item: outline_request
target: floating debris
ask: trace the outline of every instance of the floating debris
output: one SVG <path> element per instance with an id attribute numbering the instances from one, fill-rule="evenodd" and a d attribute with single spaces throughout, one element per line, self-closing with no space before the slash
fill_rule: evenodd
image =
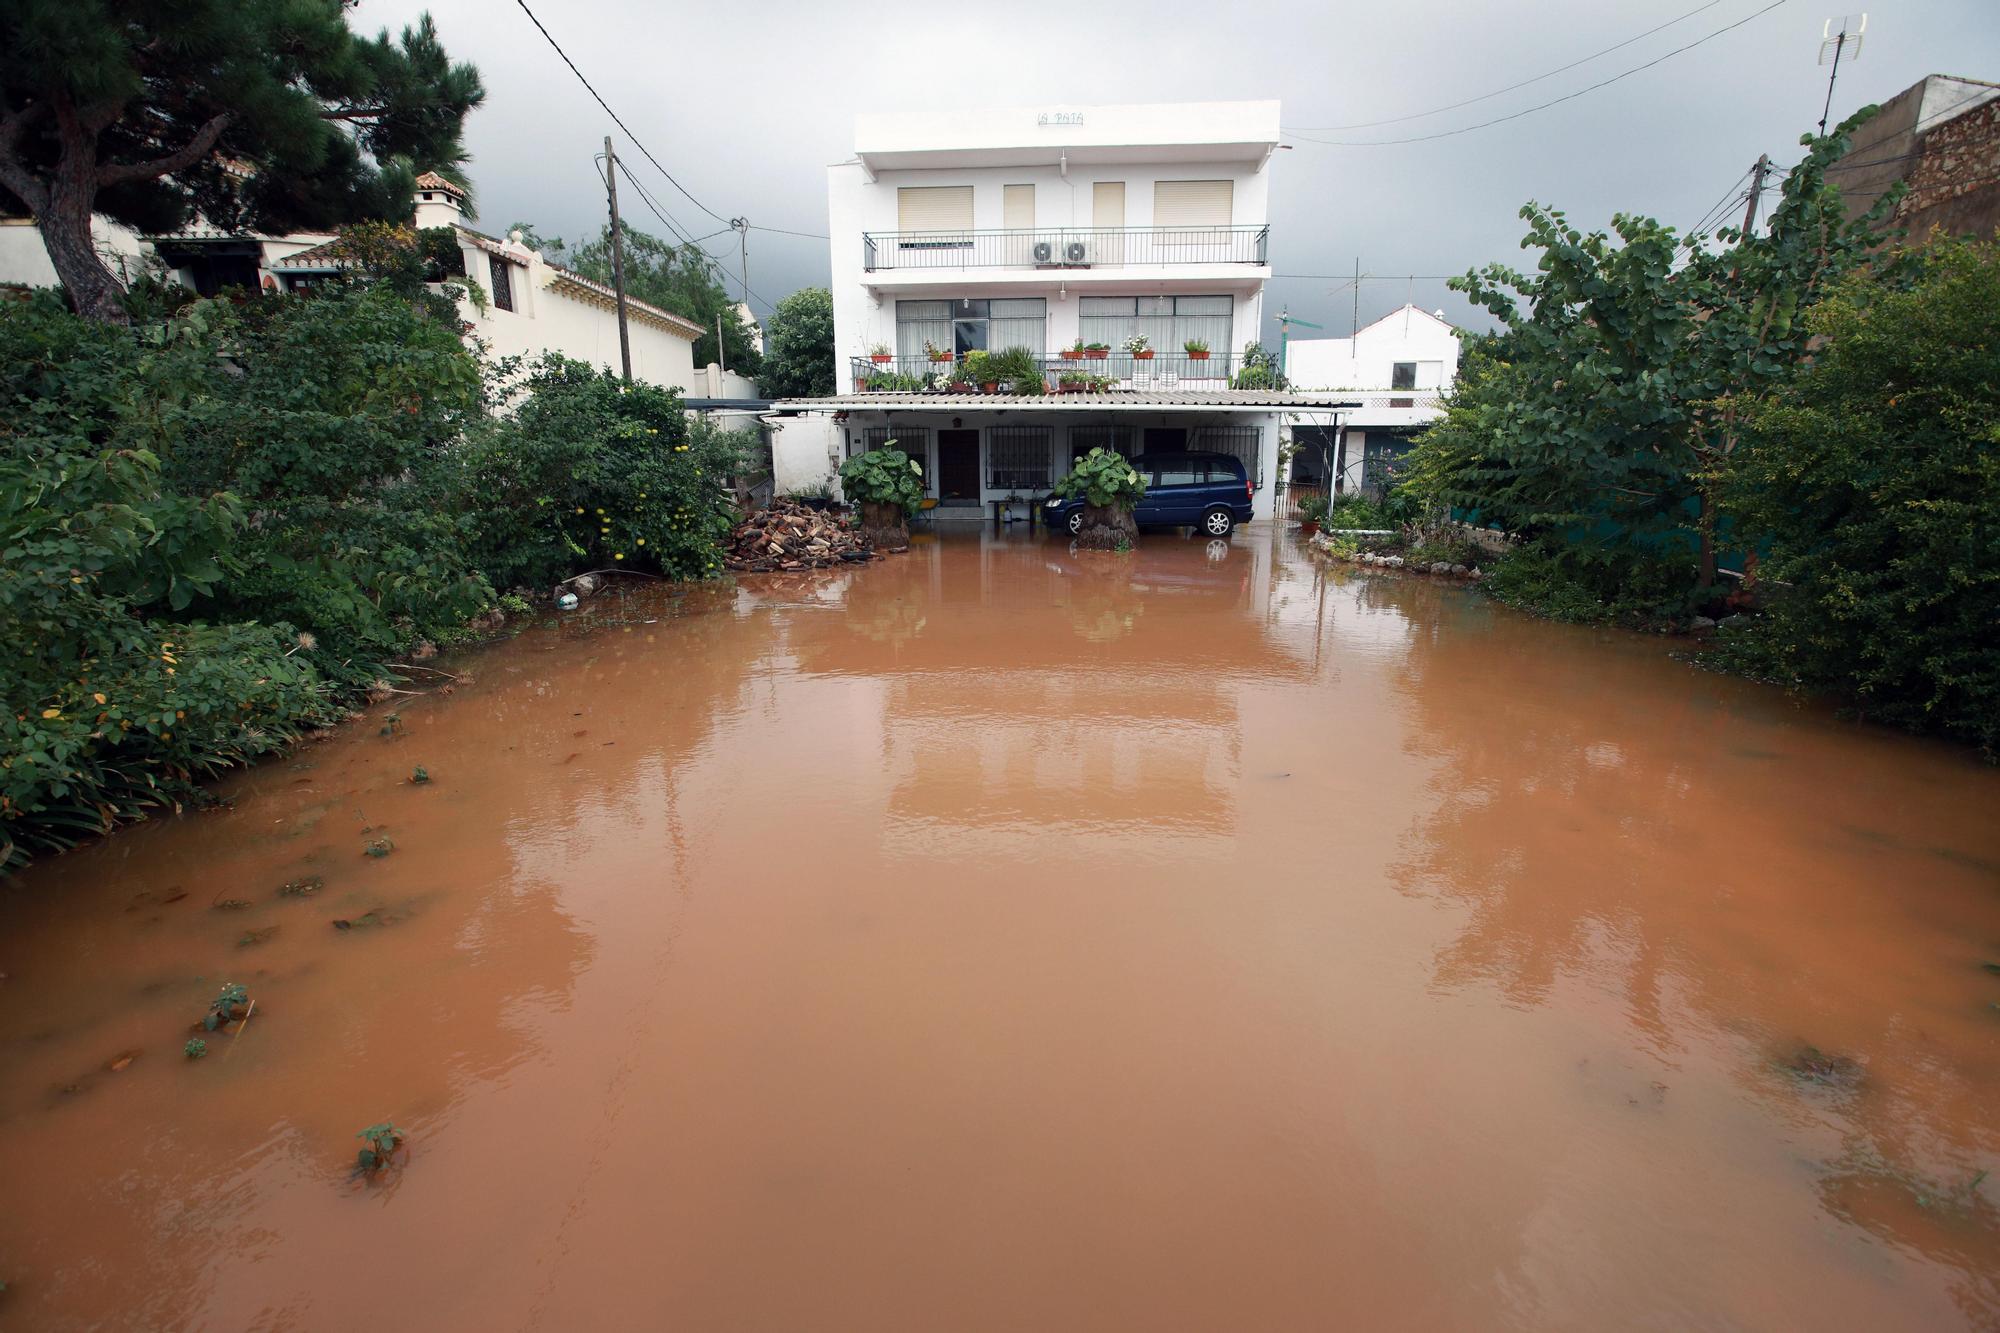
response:
<path id="1" fill-rule="evenodd" d="M 752 514 L 732 531 L 725 549 L 724 568 L 741 572 L 795 571 L 868 561 L 875 553 L 871 544 L 824 512 L 781 498 L 770 507 Z"/>
<path id="2" fill-rule="evenodd" d="M 279 887 L 276 894 L 281 897 L 308 897 L 320 892 L 324 887 L 323 876 L 310 876 L 300 879 L 286 882 Z"/>
<path id="3" fill-rule="evenodd" d="M 1799 1081 L 1844 1090 L 1851 1090 L 1860 1084 L 1864 1073 L 1863 1067 L 1852 1058 L 1827 1054 L 1807 1044 L 1790 1056 L 1777 1062 L 1779 1068 Z"/>

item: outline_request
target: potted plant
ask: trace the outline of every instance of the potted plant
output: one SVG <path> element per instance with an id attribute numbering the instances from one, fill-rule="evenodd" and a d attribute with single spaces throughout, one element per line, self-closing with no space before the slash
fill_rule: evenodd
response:
<path id="1" fill-rule="evenodd" d="M 1123 345 L 1126 352 L 1136 359 L 1150 359 L 1155 355 L 1150 346 L 1149 338 L 1141 333 L 1127 338 Z"/>
<path id="2" fill-rule="evenodd" d="M 953 361 L 954 355 L 952 351 L 937 346 L 926 340 L 925 351 L 931 363 L 948 363 Z"/>
<path id="3" fill-rule="evenodd" d="M 846 460 L 839 471 L 845 496 L 860 506 L 860 536 L 879 548 L 892 551 L 908 549 L 908 517 L 919 509 L 925 496 L 921 465 L 898 447 L 892 438 L 879 447 Z"/>
<path id="4" fill-rule="evenodd" d="M 1039 360 L 1034 353 L 1023 347 L 1011 347 L 991 356 L 990 363 L 995 380 L 1008 386 L 1012 393 L 1022 396 L 1037 396 L 1047 392 L 1047 385 Z"/>
<path id="5" fill-rule="evenodd" d="M 890 348 L 886 344 L 877 343 L 871 346 L 869 355 L 871 361 L 877 364 L 887 364 L 893 362 L 894 357 Z"/>
<path id="6" fill-rule="evenodd" d="M 1059 354 L 1063 360 L 1072 361 L 1083 359 L 1087 350 L 1085 343 L 1080 338 L 1073 346 L 1062 350 Z"/>
<path id="7" fill-rule="evenodd" d="M 1316 534 L 1326 522 L 1330 509 L 1330 504 L 1326 497 L 1314 495 L 1306 498 L 1299 505 L 1303 534 L 1309 536 Z"/>
<path id="8" fill-rule="evenodd" d="M 1184 344 L 1184 350 L 1189 359 L 1196 360 L 1207 360 L 1210 355 L 1210 346 L 1204 339 L 1188 339 Z"/>
<path id="9" fill-rule="evenodd" d="M 999 376 L 995 373 L 990 354 L 982 350 L 974 350 L 966 353 L 961 362 L 961 376 L 964 381 L 978 385 L 982 393 L 996 393 Z"/>
<path id="10" fill-rule="evenodd" d="M 1136 544 L 1138 534 L 1132 511 L 1145 492 L 1147 479 L 1122 456 L 1099 446 L 1079 461 L 1054 489 L 1065 498 L 1083 498 L 1085 507 L 1076 539 L 1081 546 L 1098 549 L 1128 550 Z"/>
<path id="11" fill-rule="evenodd" d="M 1089 392 L 1095 377 L 1075 372 L 1065 372 L 1058 377 L 1058 392 L 1063 394 Z"/>
<path id="12" fill-rule="evenodd" d="M 1098 342 L 1093 342 L 1085 345 L 1084 352 L 1087 359 L 1095 359 L 1102 360 L 1108 358 L 1109 352 L 1109 345 Z"/>

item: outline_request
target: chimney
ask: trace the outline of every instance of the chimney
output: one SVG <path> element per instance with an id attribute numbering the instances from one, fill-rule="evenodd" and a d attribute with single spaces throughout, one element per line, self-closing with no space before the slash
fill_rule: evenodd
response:
<path id="1" fill-rule="evenodd" d="M 415 179 L 414 224 L 418 230 L 458 225 L 463 219 L 462 201 L 466 195 L 463 189 L 434 172 L 425 172 Z"/>

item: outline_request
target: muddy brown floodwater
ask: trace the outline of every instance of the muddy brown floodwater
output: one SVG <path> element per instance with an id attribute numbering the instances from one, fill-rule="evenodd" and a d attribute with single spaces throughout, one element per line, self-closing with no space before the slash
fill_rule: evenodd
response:
<path id="1" fill-rule="evenodd" d="M 29 871 L 0 895 L 0 1325 L 28 1329 L 1947 1329 L 2000 1322 L 2000 974 L 2000 775 L 1953 749 L 1863 727 L 1671 659 L 1662 641 L 1541 624 L 1431 581 L 1320 571 L 1286 536 L 1245 529 L 1230 546 L 1152 536 L 1134 556 L 1083 556 L 1020 534 L 933 538 L 870 568 L 673 594 L 650 588 L 463 657 L 455 694 L 395 701 L 334 738 L 226 784 L 233 809 L 142 826 Z M 246 1029 L 188 1062 L 181 1043 L 225 980 L 258 1002 Z M 350 1178 L 359 1128 L 388 1118 L 410 1135 L 405 1159 L 373 1183 Z"/>

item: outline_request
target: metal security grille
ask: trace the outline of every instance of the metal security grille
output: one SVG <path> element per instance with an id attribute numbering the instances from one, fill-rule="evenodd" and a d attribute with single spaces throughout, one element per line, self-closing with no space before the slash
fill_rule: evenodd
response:
<path id="1" fill-rule="evenodd" d="M 500 309 L 510 311 L 514 309 L 511 287 L 510 262 L 498 256 L 489 255 L 489 271 L 494 304 Z"/>
<path id="2" fill-rule="evenodd" d="M 1094 448 L 1107 448 L 1128 459 L 1135 455 L 1133 427 L 1121 425 L 1092 425 L 1071 427 L 1070 434 L 1072 460 L 1077 460 L 1086 456 Z"/>
<path id="3" fill-rule="evenodd" d="M 1048 427 L 995 427 L 987 432 L 989 489 L 1006 491 L 1042 491 L 1050 486 L 1052 430 Z"/>
<path id="4" fill-rule="evenodd" d="M 1190 447 L 1198 450 L 1232 455 L 1241 461 L 1253 485 L 1261 486 L 1262 476 L 1258 466 L 1263 432 L 1257 427 L 1208 427 L 1200 430 Z"/>
<path id="5" fill-rule="evenodd" d="M 929 438 L 929 427 L 896 425 L 868 427 L 862 433 L 863 452 L 885 447 L 893 440 L 895 446 L 922 464 L 927 457 Z"/>

